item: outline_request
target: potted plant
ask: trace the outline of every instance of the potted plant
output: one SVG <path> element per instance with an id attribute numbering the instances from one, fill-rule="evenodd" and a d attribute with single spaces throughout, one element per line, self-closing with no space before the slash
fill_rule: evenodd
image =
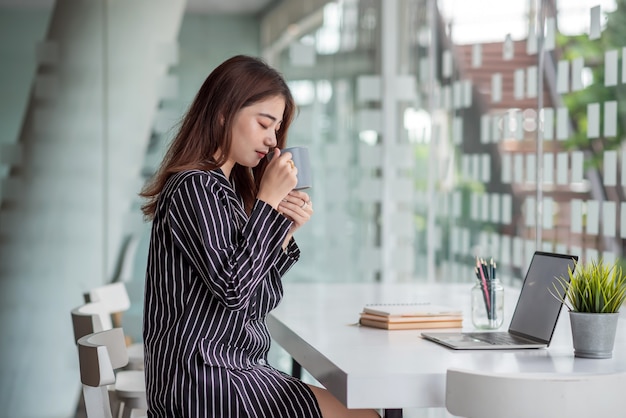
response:
<path id="1" fill-rule="evenodd" d="M 577 266 L 568 272 L 568 277 L 559 277 L 555 283 L 557 293 L 569 311 L 575 357 L 598 358 L 610 358 L 612 354 L 620 309 L 626 298 L 626 277 L 617 261 L 610 265 L 606 264 L 601 259 Z"/>

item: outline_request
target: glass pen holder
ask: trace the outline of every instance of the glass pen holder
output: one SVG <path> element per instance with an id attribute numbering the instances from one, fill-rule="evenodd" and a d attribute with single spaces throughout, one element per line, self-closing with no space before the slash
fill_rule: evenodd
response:
<path id="1" fill-rule="evenodd" d="M 498 279 L 488 280 L 483 281 L 477 280 L 474 286 L 471 290 L 471 310 L 472 322 L 474 326 L 479 329 L 497 329 L 502 325 L 504 317 L 504 288 Z"/>

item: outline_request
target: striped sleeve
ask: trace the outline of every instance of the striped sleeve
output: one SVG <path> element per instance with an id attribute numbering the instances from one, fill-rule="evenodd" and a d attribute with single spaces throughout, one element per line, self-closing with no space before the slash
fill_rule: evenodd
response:
<path id="1" fill-rule="evenodd" d="M 282 250 L 281 246 L 290 226 L 290 221 L 264 202 L 257 200 L 248 221 L 240 228 L 219 183 L 211 175 L 194 175 L 186 178 L 172 195 L 168 215 L 175 244 L 218 299 L 228 308 L 236 310 L 246 308 L 254 291 L 271 270 L 277 269 L 279 273 L 286 271 L 295 262 L 294 257 L 299 252 L 290 245 L 286 255 Z"/>

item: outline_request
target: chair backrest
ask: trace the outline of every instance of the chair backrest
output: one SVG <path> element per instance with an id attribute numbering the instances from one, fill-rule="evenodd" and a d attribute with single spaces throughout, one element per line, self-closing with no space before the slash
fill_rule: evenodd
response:
<path id="1" fill-rule="evenodd" d="M 446 410 L 456 416 L 471 418 L 550 418 L 557 417 L 580 418 L 593 416 L 604 417 L 622 416 L 624 412 L 622 396 L 624 384 L 626 383 L 626 373 L 622 372 L 613 374 L 566 375 L 553 373 L 529 373 L 507 374 L 484 373 L 468 370 L 448 369 L 446 380 Z"/>
<path id="2" fill-rule="evenodd" d="M 123 330 L 119 327 L 86 335 L 78 339 L 78 349 L 81 381 L 83 385 L 83 394 L 88 418 L 112 418 L 112 414 L 109 399 L 108 390 L 106 386 L 115 383 L 115 370 L 124 367 L 128 361 Z"/>
<path id="3" fill-rule="evenodd" d="M 77 343 L 80 338 L 86 335 L 97 332 L 113 328 L 111 318 L 105 306 L 97 301 L 93 303 L 86 303 L 71 310 L 72 322 L 75 342 Z"/>
<path id="4" fill-rule="evenodd" d="M 100 302 L 105 306 L 107 311 L 111 314 L 127 311 L 131 305 L 130 299 L 124 282 L 115 282 L 93 288 L 84 294 L 85 302 Z"/>

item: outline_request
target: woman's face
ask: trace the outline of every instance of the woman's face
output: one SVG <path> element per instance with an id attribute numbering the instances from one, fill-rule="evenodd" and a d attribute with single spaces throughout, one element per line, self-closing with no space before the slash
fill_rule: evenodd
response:
<path id="1" fill-rule="evenodd" d="M 248 167 L 254 167 L 277 145 L 276 132 L 280 129 L 285 108 L 285 99 L 281 96 L 276 96 L 256 103 L 250 106 L 242 108 L 235 116 L 232 131 L 232 143 L 228 160 L 222 168 L 225 174 L 230 175 L 230 171 L 235 163 Z"/>

